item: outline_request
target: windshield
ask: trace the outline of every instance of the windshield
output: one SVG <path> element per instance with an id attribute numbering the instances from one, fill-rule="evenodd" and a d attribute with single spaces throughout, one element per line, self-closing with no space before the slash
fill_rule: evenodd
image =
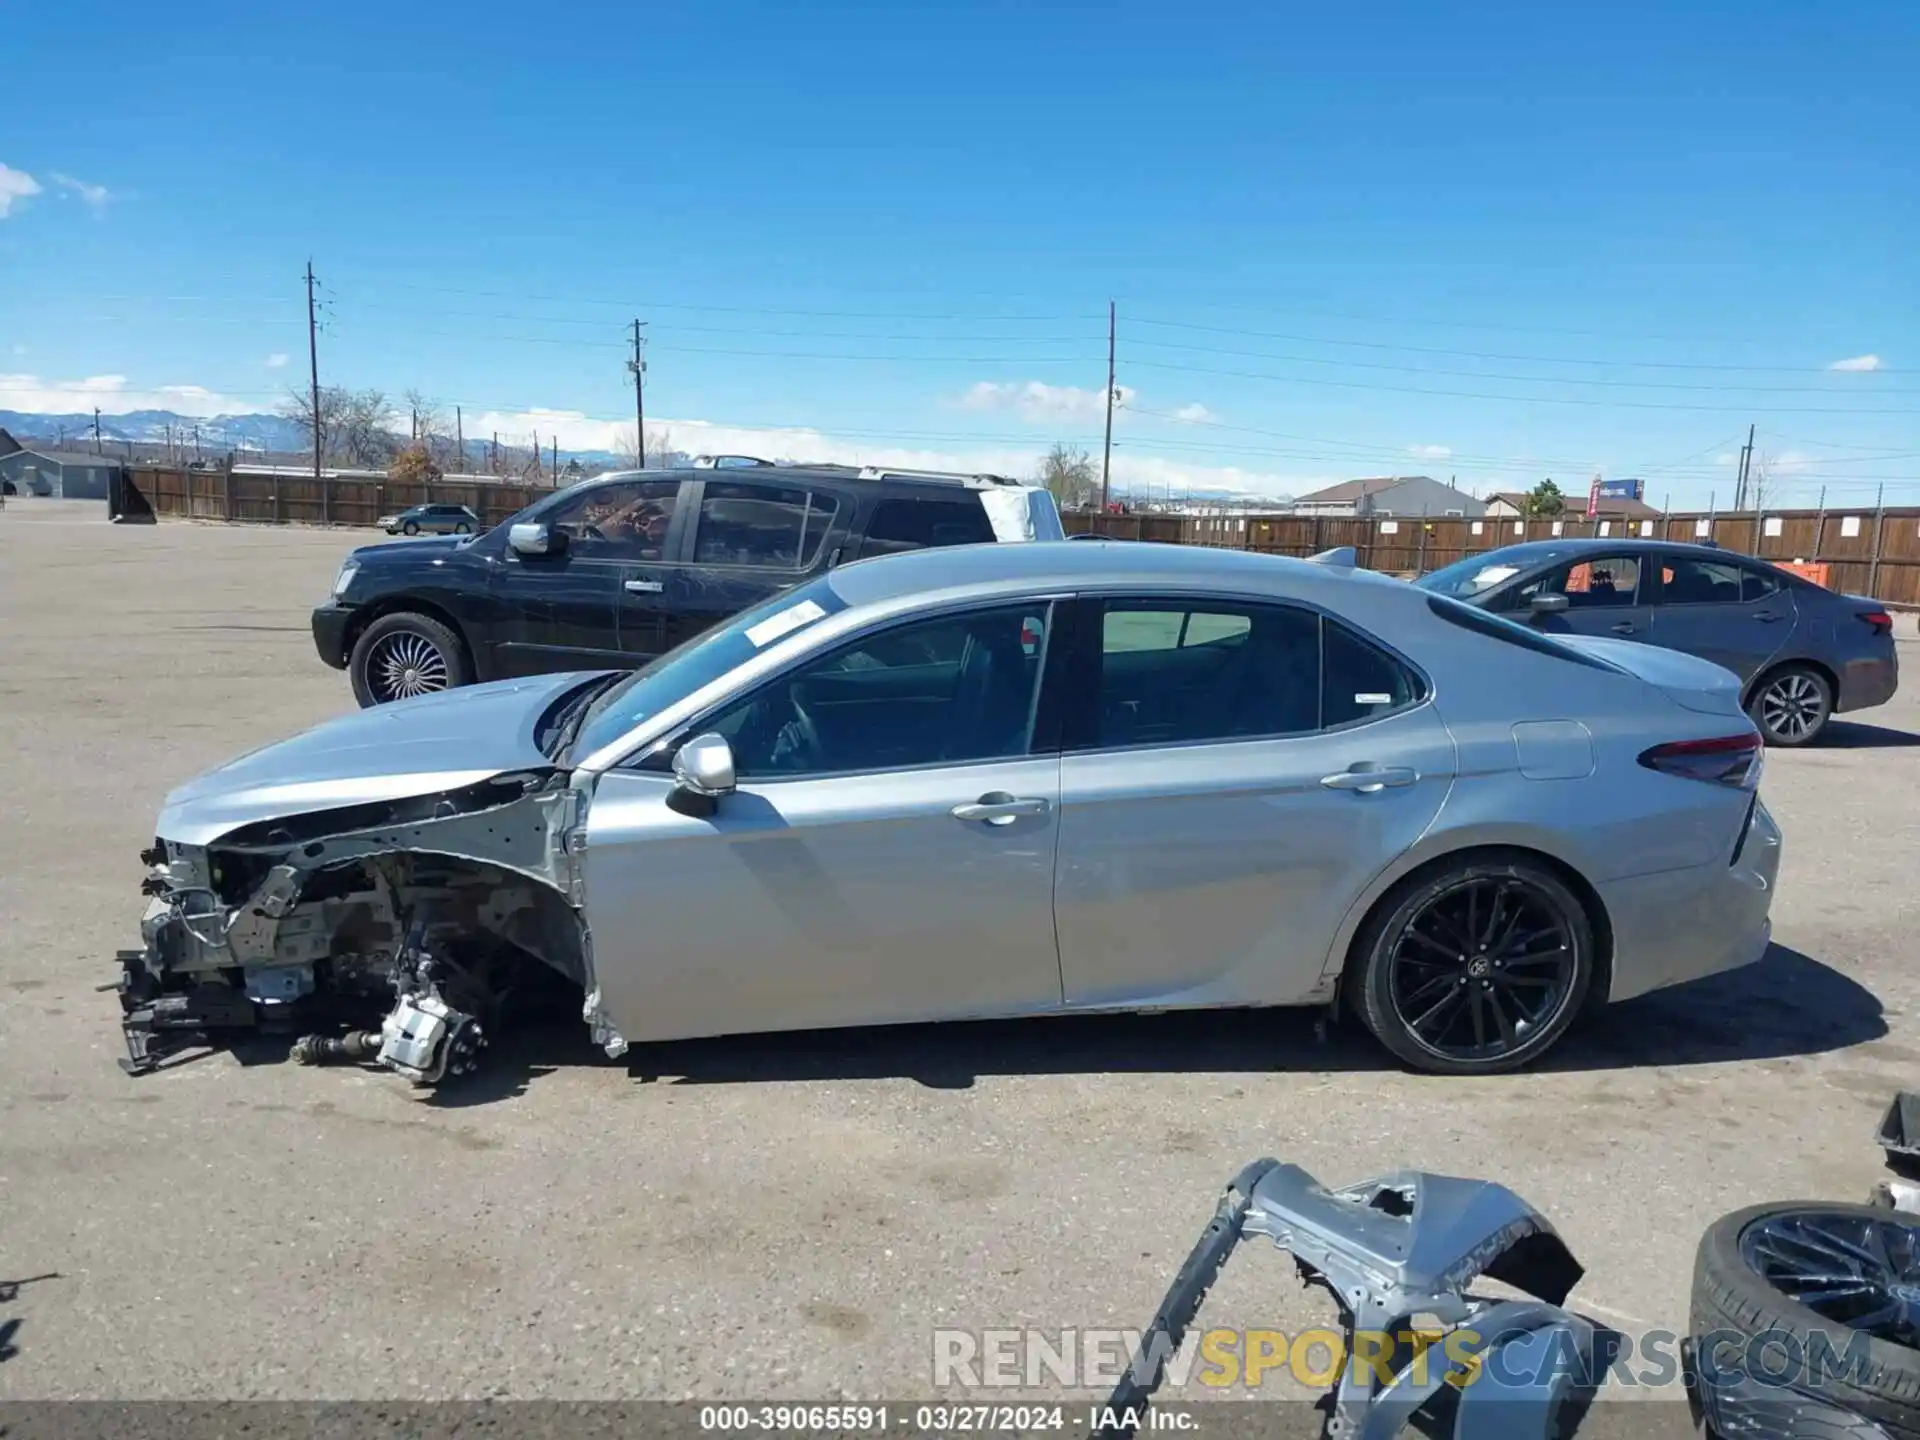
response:
<path id="1" fill-rule="evenodd" d="M 1545 557 L 1541 555 L 1515 555 L 1508 551 L 1495 551 L 1468 557 L 1423 576 L 1413 582 L 1419 588 L 1457 598 L 1471 598 L 1513 577 Z"/>
<path id="2" fill-rule="evenodd" d="M 848 607 L 830 585 L 826 575 L 807 584 L 790 589 L 705 631 L 648 663 L 596 698 L 587 711 L 567 755 L 572 764 L 618 740 L 637 725 L 732 671 L 775 641 Z"/>

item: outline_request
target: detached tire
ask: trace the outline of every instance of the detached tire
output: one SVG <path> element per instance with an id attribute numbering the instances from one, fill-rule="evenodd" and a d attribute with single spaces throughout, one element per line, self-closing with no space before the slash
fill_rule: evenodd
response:
<path id="1" fill-rule="evenodd" d="M 399 611 L 377 618 L 359 636 L 350 654 L 348 668 L 354 695 L 363 708 L 428 694 L 468 684 L 473 678 L 460 639 L 449 627 L 434 618 L 414 612 Z"/>
<path id="2" fill-rule="evenodd" d="M 1409 877 L 1379 903 L 1358 936 L 1345 976 L 1347 999 L 1374 1036 L 1403 1063 L 1422 1072 L 1452 1075 L 1493 1074 L 1524 1067 L 1546 1053 L 1572 1025 L 1585 1006 L 1595 968 L 1593 927 L 1580 900 L 1548 865 L 1522 852 L 1485 851 L 1445 861 Z"/>
<path id="3" fill-rule="evenodd" d="M 1800 664 L 1788 664 L 1768 673 L 1754 689 L 1748 707 L 1750 717 L 1762 733 L 1768 745 L 1789 748 L 1811 744 L 1822 735 L 1832 714 L 1834 698 L 1831 683 L 1815 668 Z"/>
<path id="4" fill-rule="evenodd" d="M 1838 1202 L 1796 1201 L 1755 1206 L 1727 1215 L 1708 1227 L 1697 1249 L 1689 1325 L 1702 1391 L 1712 1390 L 1714 1371 L 1757 1369 L 1776 1378 L 1801 1356 L 1791 1388 L 1879 1424 L 1890 1436 L 1920 1438 L 1920 1349 L 1850 1325 L 1848 1319 L 1868 1320 L 1876 1309 L 1904 1308 L 1908 1328 L 1917 1323 L 1910 1294 L 1920 1287 L 1920 1223 L 1898 1211 Z M 1894 1272 L 1882 1288 L 1866 1282 L 1860 1295 L 1818 1273 L 1824 1267 L 1873 1266 L 1881 1244 Z M 1785 1292 L 1783 1285 L 1799 1289 L 1828 1313 L 1814 1309 Z M 1792 1397 L 1778 1382 L 1766 1392 L 1784 1401 Z M 1800 1285 L 1787 1275 L 1796 1269 L 1809 1272 Z M 1820 1237 L 1829 1230 L 1836 1243 L 1830 1247 Z"/>

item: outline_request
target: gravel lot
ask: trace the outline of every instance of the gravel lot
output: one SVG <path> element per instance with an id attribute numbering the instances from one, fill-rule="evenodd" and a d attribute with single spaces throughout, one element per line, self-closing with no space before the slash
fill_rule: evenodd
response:
<path id="1" fill-rule="evenodd" d="M 0 1396 L 16 1398 L 866 1397 L 925 1395 L 933 1326 L 1141 1326 L 1233 1170 L 1269 1152 L 1339 1183 L 1405 1165 L 1501 1178 L 1553 1217 L 1589 1271 L 1576 1297 L 1622 1329 L 1684 1325 L 1694 1240 L 1717 1213 L 1765 1198 L 1862 1197 L 1881 1170 L 1871 1131 L 1895 1087 L 1920 1084 L 1920 986 L 1911 957 L 1920 776 L 1920 646 L 1902 641 L 1909 691 L 1814 752 L 1772 755 L 1764 790 L 1787 835 L 1774 950 L 1761 966 L 1629 1004 L 1567 1044 L 1546 1072 L 1471 1083 L 1401 1075 L 1355 1035 L 1317 1045 L 1306 1015 L 1074 1020 L 643 1047 L 611 1063 L 569 1031 L 522 1036 L 474 1089 L 423 1100 L 392 1076 L 215 1057 L 138 1081 L 120 1074 L 112 952 L 137 941 L 139 860 L 163 792 L 211 764 L 352 707 L 345 679 L 315 658 L 305 620 L 356 534 L 200 526 L 109 527 L 98 506 L 24 499 L 0 513 L 0 936 L 0 1278 L 34 1278 L 0 1314 Z M 1208 1319 L 1293 1328 L 1332 1316 L 1276 1257 L 1248 1250 L 1227 1273 Z"/>

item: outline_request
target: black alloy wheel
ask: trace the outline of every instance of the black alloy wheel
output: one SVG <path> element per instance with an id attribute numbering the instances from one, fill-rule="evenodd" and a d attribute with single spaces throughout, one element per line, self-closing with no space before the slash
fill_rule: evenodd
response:
<path id="1" fill-rule="evenodd" d="M 1850 1208 L 1833 1210 L 1815 1209 L 1776 1211 L 1749 1225 L 1740 1236 L 1740 1256 L 1749 1268 L 1782 1296 L 1811 1310 L 1829 1322 L 1910 1348 L 1920 1349 L 1920 1238 L 1910 1220 L 1891 1211 L 1865 1216 Z"/>
<path id="2" fill-rule="evenodd" d="M 1574 1021 L 1586 1000 L 1592 973 L 1592 930 L 1580 902 L 1550 870 L 1530 859 L 1458 864 L 1402 890 L 1400 899 L 1371 926 L 1364 962 L 1353 978 L 1356 1002 L 1369 1028 L 1395 1055 L 1416 1069 L 1452 1074 L 1489 1073 L 1518 1068 L 1544 1053 Z"/>

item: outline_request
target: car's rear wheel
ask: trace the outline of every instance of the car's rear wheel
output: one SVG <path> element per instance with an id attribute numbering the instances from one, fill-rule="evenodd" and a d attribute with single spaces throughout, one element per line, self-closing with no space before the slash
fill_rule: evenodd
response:
<path id="1" fill-rule="evenodd" d="M 471 527 L 469 523 L 461 521 L 454 526 L 454 534 L 465 535 L 471 533 Z"/>
<path id="2" fill-rule="evenodd" d="M 1414 876 L 1384 900 L 1364 929 L 1347 975 L 1349 997 L 1370 1031 L 1401 1061 L 1424 1072 L 1462 1075 L 1494 1073 L 1522 1067 L 1546 1052 L 1575 1020 L 1586 1001 L 1594 969 L 1592 926 L 1581 902 L 1549 867 L 1524 855 L 1487 854 L 1444 863 Z"/>
<path id="3" fill-rule="evenodd" d="M 348 667 L 355 696 L 363 708 L 444 690 L 469 683 L 471 675 L 457 634 L 436 619 L 413 612 L 399 612 L 378 618 L 360 635 L 352 650 Z"/>
<path id="4" fill-rule="evenodd" d="M 1755 688 L 1749 703 L 1749 713 L 1769 745 L 1788 747 L 1810 744 L 1822 734 L 1832 714 L 1833 696 L 1831 685 L 1823 674 L 1808 665 L 1789 664 L 1767 674 Z"/>

